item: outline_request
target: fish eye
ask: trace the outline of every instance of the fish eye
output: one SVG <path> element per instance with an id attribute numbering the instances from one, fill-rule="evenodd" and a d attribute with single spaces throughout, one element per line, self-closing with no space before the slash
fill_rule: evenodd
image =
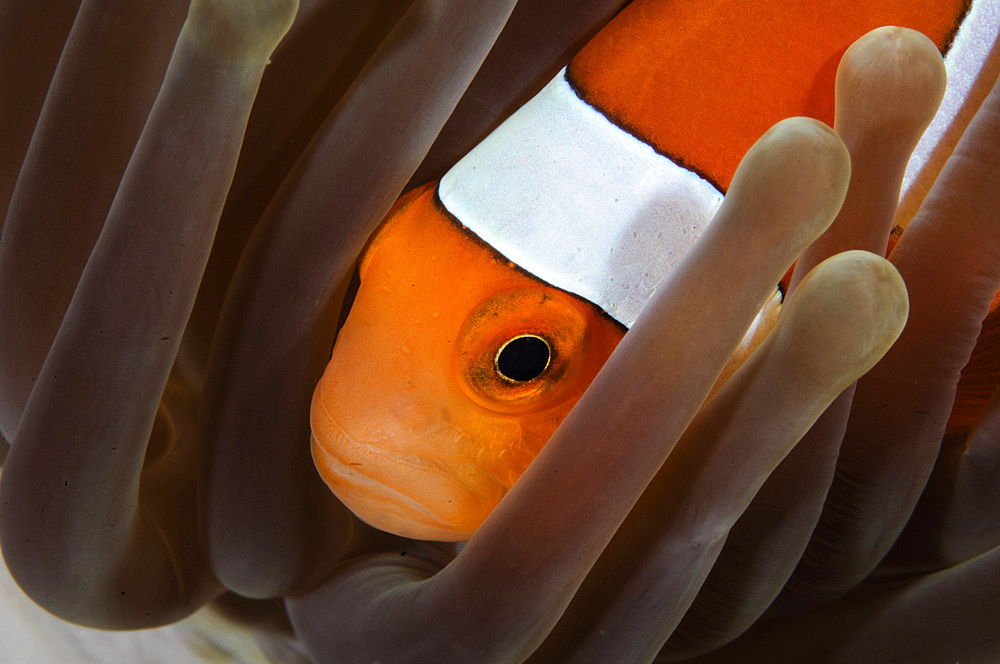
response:
<path id="1" fill-rule="evenodd" d="M 543 374 L 550 364 L 551 356 L 551 349 L 548 342 L 540 336 L 529 334 L 524 334 L 512 338 L 505 342 L 497 351 L 494 362 L 495 368 L 500 377 L 514 383 L 523 383 L 533 380 Z"/>
<path id="2" fill-rule="evenodd" d="M 543 285 L 531 286 L 500 291 L 484 299 L 465 319 L 454 342 L 453 366 L 458 384 L 473 401 L 494 412 L 515 413 L 537 412 L 553 406 L 578 389 L 577 376 L 589 357 L 590 331 L 593 321 L 587 305 L 568 295 Z"/>

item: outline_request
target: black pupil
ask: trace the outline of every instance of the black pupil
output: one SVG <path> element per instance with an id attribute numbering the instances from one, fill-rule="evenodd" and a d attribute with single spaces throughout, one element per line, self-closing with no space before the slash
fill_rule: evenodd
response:
<path id="1" fill-rule="evenodd" d="M 506 343 L 499 351 L 496 361 L 497 368 L 501 375 L 510 380 L 521 382 L 529 381 L 539 376 L 547 368 L 550 357 L 549 345 L 541 338 L 529 335 L 515 338 Z"/>

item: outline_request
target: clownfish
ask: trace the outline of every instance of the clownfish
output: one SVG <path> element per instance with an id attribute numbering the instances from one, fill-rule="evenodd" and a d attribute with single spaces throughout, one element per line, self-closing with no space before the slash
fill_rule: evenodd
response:
<path id="1" fill-rule="evenodd" d="M 317 470 L 338 498 L 360 518 L 378 529 L 417 539 L 450 541 L 467 540 L 525 469 L 589 385 L 660 282 L 672 271 L 712 218 L 744 152 L 776 121 L 801 114 L 833 124 L 833 81 L 841 55 L 859 37 L 884 24 L 912 27 L 931 38 L 952 64 L 985 57 L 970 53 L 963 32 L 996 24 L 995 15 L 965 0 L 811 1 L 794 5 L 718 0 L 696 3 L 638 0 L 625 8 L 543 89 L 440 179 L 402 195 L 369 241 L 359 262 L 360 286 L 311 403 L 312 451 Z M 780 298 L 777 293 L 748 334 L 743 354 L 760 340 L 774 321 Z"/>

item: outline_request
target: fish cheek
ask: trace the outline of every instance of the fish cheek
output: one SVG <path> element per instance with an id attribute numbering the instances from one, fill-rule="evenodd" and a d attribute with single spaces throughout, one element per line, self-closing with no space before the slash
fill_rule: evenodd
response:
<path id="1" fill-rule="evenodd" d="M 427 344 L 427 338 L 439 338 L 435 331 L 412 325 L 413 310 L 403 298 L 386 307 L 380 282 L 376 279 L 363 282 L 354 306 L 341 331 L 330 362 L 314 394 L 311 415 L 314 460 L 319 473 L 336 496 L 361 519 L 378 528 L 403 536 L 437 540 L 461 539 L 485 517 L 483 494 L 497 502 L 506 490 L 475 468 L 475 452 L 454 425 L 468 399 L 453 389 L 447 370 L 451 347 L 447 344 Z M 402 325 L 404 316 L 411 324 Z"/>

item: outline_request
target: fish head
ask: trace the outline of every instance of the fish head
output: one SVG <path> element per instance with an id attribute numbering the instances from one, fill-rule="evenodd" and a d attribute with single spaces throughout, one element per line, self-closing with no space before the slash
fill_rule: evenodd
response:
<path id="1" fill-rule="evenodd" d="M 322 476 L 339 499 L 368 524 L 402 536 L 433 540 L 467 540 L 534 458 L 593 379 L 622 336 L 625 329 L 590 302 L 549 285 L 517 267 L 446 215 L 430 187 L 400 201 L 369 244 L 359 265 L 360 286 L 313 399 L 311 413 L 313 459 Z"/>

